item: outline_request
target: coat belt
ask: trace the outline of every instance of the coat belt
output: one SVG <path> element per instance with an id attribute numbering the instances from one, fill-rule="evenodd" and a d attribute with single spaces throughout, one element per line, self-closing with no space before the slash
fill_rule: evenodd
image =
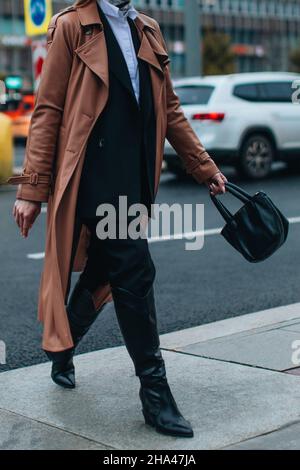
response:
<path id="1" fill-rule="evenodd" d="M 10 177 L 6 182 L 8 184 L 32 184 L 30 185 L 46 184 L 50 186 L 52 182 L 52 176 L 50 175 L 44 175 L 33 172 L 29 174 L 27 174 L 23 172 L 21 175 L 18 175 Z"/>

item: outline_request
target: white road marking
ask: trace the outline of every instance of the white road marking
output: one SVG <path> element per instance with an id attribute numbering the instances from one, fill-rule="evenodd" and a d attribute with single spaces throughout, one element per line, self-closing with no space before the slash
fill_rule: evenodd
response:
<path id="1" fill-rule="evenodd" d="M 291 224 L 300 223 L 300 217 L 293 217 L 288 219 Z"/>
<path id="2" fill-rule="evenodd" d="M 148 239 L 149 243 L 153 243 L 167 241 L 176 240 L 189 239 L 193 239 L 197 237 L 204 236 L 212 236 L 217 235 L 221 233 L 222 227 L 219 228 L 209 229 L 202 231 L 187 232 L 155 237 L 150 238 Z M 44 251 L 36 253 L 27 254 L 27 258 L 35 260 L 43 259 L 45 255 Z M 295 224 L 300 223 L 300 217 L 292 217 L 288 219 L 290 224 Z"/>
<path id="3" fill-rule="evenodd" d="M 27 258 L 36 260 L 43 259 L 45 255 L 45 253 L 43 252 L 39 252 L 41 253 L 37 253 L 27 254 Z"/>

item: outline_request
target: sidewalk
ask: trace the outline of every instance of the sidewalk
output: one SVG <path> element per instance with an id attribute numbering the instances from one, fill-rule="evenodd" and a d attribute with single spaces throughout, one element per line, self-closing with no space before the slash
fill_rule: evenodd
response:
<path id="1" fill-rule="evenodd" d="M 73 391 L 60 389 L 49 379 L 49 363 L 0 373 L 0 449 L 165 449 L 169 450 L 204 449 L 300 449 L 300 370 L 292 362 L 292 343 L 300 338 L 300 303 L 289 306 L 272 309 L 160 336 L 167 368 L 169 381 L 175 397 L 183 413 L 192 423 L 195 435 L 194 439 L 177 439 L 160 435 L 144 424 L 138 394 L 139 383 L 125 348 L 119 347 L 76 356 L 77 388 Z"/>

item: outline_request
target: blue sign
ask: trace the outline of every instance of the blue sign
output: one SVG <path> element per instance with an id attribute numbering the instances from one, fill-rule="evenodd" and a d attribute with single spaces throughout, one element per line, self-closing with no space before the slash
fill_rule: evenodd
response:
<path id="1" fill-rule="evenodd" d="M 42 25 L 45 20 L 46 14 L 46 0 L 30 0 L 30 13 L 32 21 L 36 26 L 38 26 Z"/>

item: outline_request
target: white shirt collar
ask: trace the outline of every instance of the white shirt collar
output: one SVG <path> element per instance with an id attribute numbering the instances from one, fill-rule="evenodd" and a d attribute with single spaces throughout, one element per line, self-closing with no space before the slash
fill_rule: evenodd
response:
<path id="1" fill-rule="evenodd" d="M 124 12 L 117 7 L 106 0 L 97 0 L 99 4 L 99 5 L 106 16 L 110 16 L 114 17 L 123 18 L 129 16 L 132 20 L 136 19 L 137 15 L 137 11 L 136 10 L 132 4 L 130 4 L 129 9 Z"/>

